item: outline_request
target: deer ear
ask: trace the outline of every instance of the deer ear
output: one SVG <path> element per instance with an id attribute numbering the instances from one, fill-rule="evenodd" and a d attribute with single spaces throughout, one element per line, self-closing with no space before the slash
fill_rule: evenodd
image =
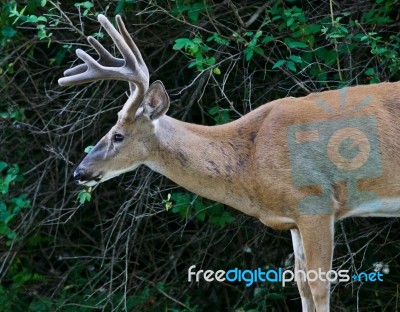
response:
<path id="1" fill-rule="evenodd" d="M 167 111 L 169 107 L 170 102 L 169 97 L 166 91 L 162 82 L 160 81 L 155 81 L 149 88 L 144 98 L 143 103 L 143 107 L 144 115 L 147 115 L 150 119 L 155 120 L 159 118 L 164 115 Z"/>

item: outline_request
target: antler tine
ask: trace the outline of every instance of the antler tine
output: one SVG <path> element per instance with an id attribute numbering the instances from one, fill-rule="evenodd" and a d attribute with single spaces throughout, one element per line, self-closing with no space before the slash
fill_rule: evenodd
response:
<path id="1" fill-rule="evenodd" d="M 87 39 L 90 45 L 95 49 L 99 56 L 98 63 L 104 66 L 123 66 L 125 61 L 123 59 L 117 58 L 110 54 L 94 37 L 90 36 Z M 88 68 L 89 67 L 85 64 L 81 64 L 65 71 L 64 74 L 65 77 L 76 75 L 82 73 L 84 73 Z"/>
<path id="2" fill-rule="evenodd" d="M 120 32 L 124 39 L 124 42 L 128 45 L 130 49 L 134 54 L 136 59 L 141 66 L 144 66 L 146 71 L 148 72 L 147 68 L 140 52 L 140 51 L 134 42 L 132 38 L 126 28 L 120 15 L 117 15 L 116 18 L 117 24 Z"/>
<path id="3" fill-rule="evenodd" d="M 117 15 L 116 18 L 117 23 L 120 34 L 123 36 L 124 40 L 129 47 L 135 56 L 136 60 L 138 61 L 139 65 L 142 69 L 147 75 L 149 78 L 149 74 L 148 69 L 137 46 L 136 45 L 133 40 L 126 28 L 120 15 Z M 135 88 L 134 84 L 130 84 L 130 88 L 131 94 L 134 92 Z M 148 85 L 147 84 L 146 91 L 148 87 Z"/>
<path id="4" fill-rule="evenodd" d="M 67 70 L 64 73 L 64 77 L 59 79 L 59 84 L 63 86 L 71 86 L 99 80 L 110 79 L 128 81 L 130 86 L 130 95 L 122 110 L 122 115 L 131 115 L 139 106 L 149 86 L 149 73 L 139 50 L 129 34 L 120 16 L 116 16 L 119 32 L 115 28 L 109 20 L 105 16 L 100 14 L 97 19 L 113 40 L 121 54 L 123 59 L 112 56 L 95 38 L 88 36 L 88 43 L 95 49 L 99 56 L 97 61 L 81 49 L 76 49 L 76 54 L 84 63 Z"/>

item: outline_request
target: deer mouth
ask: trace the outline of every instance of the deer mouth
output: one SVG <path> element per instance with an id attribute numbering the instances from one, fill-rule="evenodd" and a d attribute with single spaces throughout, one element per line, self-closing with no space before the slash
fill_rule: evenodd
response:
<path id="1" fill-rule="evenodd" d="M 73 177 L 76 184 L 81 185 L 89 186 L 90 187 L 100 183 L 103 177 L 103 176 L 100 172 L 98 175 L 94 176 L 90 173 L 79 169 L 75 170 Z"/>

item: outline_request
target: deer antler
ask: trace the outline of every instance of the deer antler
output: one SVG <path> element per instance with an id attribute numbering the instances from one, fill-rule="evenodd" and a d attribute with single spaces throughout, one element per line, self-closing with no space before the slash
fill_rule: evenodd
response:
<path id="1" fill-rule="evenodd" d="M 71 86 L 99 80 L 121 80 L 129 82 L 130 90 L 130 95 L 123 107 L 121 114 L 121 118 L 134 118 L 136 111 L 140 105 L 149 86 L 149 72 L 139 50 L 126 29 L 121 17 L 117 14 L 116 19 L 119 30 L 119 33 L 108 19 L 103 15 L 99 14 L 98 20 L 113 40 L 121 54 L 123 58 L 117 58 L 112 55 L 94 38 L 90 35 L 87 39 L 90 45 L 97 51 L 99 58 L 97 61 L 81 49 L 76 49 L 76 54 L 84 63 L 67 70 L 63 73 L 65 77 L 59 79 L 58 82 L 61 86 Z"/>

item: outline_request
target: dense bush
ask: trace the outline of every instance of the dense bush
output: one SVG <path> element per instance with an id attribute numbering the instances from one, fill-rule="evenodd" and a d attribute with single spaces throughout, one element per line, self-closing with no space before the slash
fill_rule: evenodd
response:
<path id="1" fill-rule="evenodd" d="M 1 5 L 0 36 L 0 143 L 0 251 L 0 311 L 7 311 L 296 311 L 301 305 L 295 285 L 283 288 L 276 284 L 258 284 L 247 289 L 244 284 L 230 285 L 215 282 L 194 284 L 187 283 L 187 270 L 190 265 L 211 269 L 274 267 L 288 267 L 294 265 L 289 233 L 272 231 L 254 219 L 190 193 L 144 167 L 102 184 L 90 194 L 72 184 L 71 173 L 87 148 L 94 144 L 115 122 L 117 112 L 124 101 L 127 84 L 109 81 L 73 88 L 60 88 L 56 81 L 75 61 L 74 50 L 78 47 L 88 48 L 85 37 L 92 34 L 109 47 L 113 44 L 96 22 L 99 12 L 111 17 L 121 14 L 148 64 L 152 80 L 163 80 L 172 100 L 170 115 L 182 120 L 209 125 L 222 124 L 235 119 L 268 101 L 287 96 L 297 96 L 343 86 L 398 80 L 400 67 L 399 2 L 395 0 L 321 2 L 317 1 L 203 1 L 199 0 L 141 1 L 87 1 L 83 2 L 34 0 L 30 1 L 7 1 Z M 392 311 L 399 307 L 398 221 L 383 219 L 355 219 L 338 223 L 334 266 L 357 270 L 371 270 L 380 262 L 390 267 L 383 283 L 354 283 L 334 285 L 331 308 L 335 311 Z"/>

